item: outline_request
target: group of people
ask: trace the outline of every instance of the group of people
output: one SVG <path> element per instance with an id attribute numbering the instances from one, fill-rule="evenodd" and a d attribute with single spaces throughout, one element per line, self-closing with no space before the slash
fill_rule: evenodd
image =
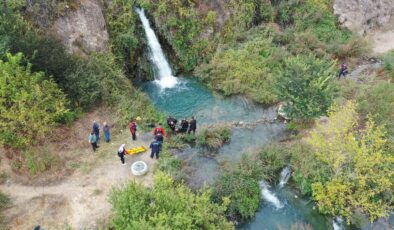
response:
<path id="1" fill-rule="evenodd" d="M 97 121 L 94 121 L 93 124 L 92 130 L 89 135 L 88 140 L 92 147 L 94 152 L 95 152 L 98 147 L 99 149 L 98 143 L 100 139 L 100 126 Z M 103 129 L 105 142 L 110 142 L 110 128 L 106 121 L 103 124 Z"/>
<path id="2" fill-rule="evenodd" d="M 197 122 L 195 118 L 193 116 L 189 122 L 186 118 L 185 118 L 181 120 L 179 129 L 176 127 L 178 120 L 172 117 L 170 115 L 167 119 L 167 123 L 170 129 L 172 130 L 173 134 L 182 133 L 186 133 L 190 134 L 192 131 L 194 135 L 197 127 Z"/>
<path id="3" fill-rule="evenodd" d="M 197 128 L 197 122 L 193 116 L 189 122 L 186 118 L 181 120 L 179 128 L 177 128 L 177 120 L 171 116 L 167 118 L 167 123 L 173 134 L 182 133 L 192 133 L 192 131 L 194 135 Z M 151 153 L 150 157 L 158 159 L 161 151 L 163 142 L 166 135 L 165 130 L 160 122 L 159 125 L 153 129 L 154 139 L 150 145 Z M 94 120 L 92 130 L 89 136 L 89 142 L 92 146 L 94 152 L 99 147 L 98 143 L 100 139 L 100 127 L 97 121 Z M 130 130 L 131 136 L 134 141 L 137 139 L 137 126 L 136 119 L 133 119 L 129 122 L 128 127 Z M 126 165 L 124 156 L 127 154 L 124 143 L 119 148 L 117 152 L 122 164 Z M 107 123 L 104 121 L 103 128 L 105 141 L 108 143 L 110 140 L 110 129 Z"/>

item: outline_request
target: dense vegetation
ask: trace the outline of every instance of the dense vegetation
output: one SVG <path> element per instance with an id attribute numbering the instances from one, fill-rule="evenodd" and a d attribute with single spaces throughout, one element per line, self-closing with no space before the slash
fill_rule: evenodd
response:
<path id="1" fill-rule="evenodd" d="M 112 220 L 112 225 L 117 229 L 233 229 L 233 225 L 225 219 L 223 214 L 228 203 L 228 199 L 223 199 L 221 206 L 210 201 L 211 191 L 207 189 L 202 189 L 195 194 L 188 188 L 184 185 L 175 183 L 171 177 L 160 172 L 156 174 L 153 188 L 149 190 L 143 186 L 134 182 L 130 183 L 124 188 L 114 190 L 111 196 L 111 202 L 114 208 L 114 214 Z"/>
<path id="2" fill-rule="evenodd" d="M 52 153 L 42 152 L 38 157 L 26 150 L 29 145 L 36 145 L 56 127 L 73 122 L 81 112 L 104 106 L 112 108 L 115 123 L 123 126 L 130 118 L 142 115 L 147 121 L 152 122 L 162 119 L 142 93 L 132 85 L 130 79 L 147 78 L 153 74 L 148 61 L 144 36 L 137 14 L 131 8 L 141 5 L 147 12 L 172 62 L 183 72 L 194 72 L 202 82 L 226 95 L 243 94 L 260 103 L 268 105 L 283 101 L 285 113 L 297 121 L 308 121 L 312 126 L 309 137 L 297 136 L 290 143 L 269 146 L 241 160 L 235 167 L 223 167 L 224 172 L 210 189 L 205 188 L 194 193 L 182 183 L 188 177 L 184 174 L 182 161 L 173 157 L 169 148 L 181 149 L 193 144 L 215 151 L 230 140 L 231 132 L 229 128 L 202 129 L 197 136 L 179 134 L 166 143 L 157 166 L 157 175 L 152 190 L 135 183 L 113 191 L 111 199 L 114 209 L 111 225 L 117 229 L 198 229 L 233 229 L 228 220 L 246 220 L 253 217 L 261 202 L 259 181 L 273 182 L 284 165 L 292 166 L 295 186 L 303 195 L 312 197 L 323 214 L 344 216 L 350 223 L 356 213 L 364 213 L 372 220 L 387 216 L 393 211 L 394 117 L 394 51 L 384 54 L 384 67 L 372 82 L 361 83 L 348 80 L 335 81 L 339 60 L 350 57 L 357 58 L 368 52 L 368 45 L 355 35 L 337 25 L 330 0 L 303 0 L 281 1 L 257 0 L 231 0 L 216 8 L 203 4 L 210 1 L 152 0 L 125 0 L 101 1 L 110 34 L 110 51 L 105 54 L 92 53 L 88 58 L 70 54 L 58 40 L 32 26 L 33 15 L 23 15 L 25 1 L 6 0 L 0 6 L 0 141 L 2 147 L 23 149 L 26 166 L 33 175 L 58 163 Z M 62 13 L 66 4 L 76 8 L 76 0 L 50 1 L 51 8 L 56 9 L 53 18 Z M 9 200 L 0 193 L 0 208 Z M 314 118 L 327 116 L 314 127 Z"/>

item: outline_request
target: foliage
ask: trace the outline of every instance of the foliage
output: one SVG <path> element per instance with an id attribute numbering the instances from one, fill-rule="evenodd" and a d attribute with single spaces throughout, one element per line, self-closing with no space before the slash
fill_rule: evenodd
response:
<path id="1" fill-rule="evenodd" d="M 224 197 L 229 197 L 230 203 L 228 209 L 226 213 L 230 219 L 239 219 L 243 220 L 253 218 L 259 206 L 261 193 L 259 185 L 257 180 L 253 178 L 244 175 L 240 169 L 236 171 L 230 172 L 220 176 L 214 186 L 214 199 L 220 201 Z"/>
<path id="2" fill-rule="evenodd" d="M 169 148 L 169 144 L 165 143 L 164 142 L 164 147 L 160 155 L 160 157 L 158 161 L 157 169 L 170 175 L 176 182 L 180 182 L 185 179 L 186 175 L 183 173 L 182 168 L 183 170 L 183 165 L 181 160 L 176 158 L 170 153 Z"/>
<path id="3" fill-rule="evenodd" d="M 273 70 L 279 63 L 275 63 L 281 52 L 276 49 L 272 44 L 270 37 L 271 30 L 259 28 L 241 37 L 242 41 L 227 47 L 220 47 L 208 64 L 202 66 L 197 70 L 197 74 L 205 83 L 209 83 L 211 87 L 222 92 L 226 95 L 244 94 L 254 99 L 255 101 L 266 104 L 270 104 L 276 101 L 276 96 L 272 91 L 275 81 Z"/>
<path id="4" fill-rule="evenodd" d="M 183 184 L 176 184 L 170 176 L 160 172 L 155 177 L 153 188 L 150 191 L 140 184 L 132 182 L 123 188 L 115 189 L 111 195 L 110 199 L 113 206 L 114 214 L 112 218 L 112 226 L 117 229 L 233 229 L 233 225 L 225 219 L 224 213 L 228 204 L 228 199 L 223 199 L 221 204 L 215 204 L 210 201 L 211 191 L 206 189 L 202 189 L 195 194 Z"/>
<path id="5" fill-rule="evenodd" d="M 168 141 L 169 148 L 179 149 L 183 149 L 187 148 L 190 144 L 195 144 L 196 140 L 196 136 L 191 134 L 178 134 L 176 135 L 171 137 Z"/>
<path id="6" fill-rule="evenodd" d="M 0 230 L 7 229 L 8 229 L 9 226 L 7 226 L 5 218 L 3 214 L 2 213 L 9 205 L 11 202 L 10 198 L 7 195 L 0 191 Z"/>
<path id="7" fill-rule="evenodd" d="M 23 55 L 19 53 L 16 55 L 7 54 L 7 61 L 0 61 L 0 71 L 1 75 L 0 82 L 0 92 L 1 96 L 0 103 L 0 121 L 1 129 L 0 133 L 1 143 L 6 146 L 23 147 L 45 137 L 51 130 L 57 122 L 61 120 L 69 111 L 66 109 L 67 101 L 63 93 L 52 80 L 45 80 L 43 72 L 32 73 L 30 63 L 26 66 L 21 65 Z"/>
<path id="8" fill-rule="evenodd" d="M 226 127 L 212 127 L 210 128 L 206 128 L 202 129 L 200 133 L 197 136 L 197 143 L 199 146 L 213 150 L 216 150 L 223 146 L 226 143 L 230 141 L 231 137 L 231 129 Z"/>
<path id="9" fill-rule="evenodd" d="M 215 42 L 211 33 L 205 33 L 212 28 L 217 16 L 211 11 L 204 14 L 198 14 L 197 5 L 194 1 L 189 0 L 185 1 L 179 0 L 141 0 L 140 2 L 142 7 L 146 9 L 156 19 L 157 29 L 166 39 L 172 47 L 177 57 L 180 61 L 179 65 L 186 71 L 189 72 L 198 64 L 208 59 L 213 52 L 215 47 Z"/>
<path id="10" fill-rule="evenodd" d="M 353 211 L 358 209 L 369 215 L 371 221 L 381 217 L 388 216 L 390 212 L 393 208 L 392 197 L 394 185 L 392 179 L 394 174 L 392 170 L 394 162 L 394 157 L 392 153 L 385 151 L 387 141 L 385 137 L 385 129 L 381 126 L 376 126 L 373 119 L 369 117 L 364 129 L 358 133 L 356 130 L 358 118 L 355 103 L 349 102 L 338 110 L 329 114 L 329 119 L 327 123 L 318 125 L 315 130 L 311 131 L 311 136 L 307 139 L 307 143 L 311 146 L 313 155 L 322 166 L 327 168 L 327 179 L 316 180 L 312 185 L 312 191 L 314 199 L 316 199 L 320 210 L 324 213 L 343 216 L 349 221 Z"/>
<path id="11" fill-rule="evenodd" d="M 49 151 L 45 150 L 42 152 L 32 152 L 32 151 L 24 153 L 24 161 L 23 165 L 26 165 L 28 171 L 29 171 L 30 175 L 35 175 L 51 170 L 51 169 L 55 171 L 64 168 L 64 163 L 60 158 L 59 156 L 55 154 L 51 154 Z"/>
<path id="12" fill-rule="evenodd" d="M 392 79 L 394 79 L 394 50 L 392 50 L 385 54 L 384 59 L 384 68 L 385 70 Z"/>
<path id="13" fill-rule="evenodd" d="M 330 107 L 333 100 L 335 90 L 333 82 L 335 78 L 334 62 L 330 61 L 326 61 L 322 59 L 318 59 L 312 55 L 306 56 L 298 56 L 287 58 L 285 60 L 285 67 L 278 80 L 277 87 L 278 98 L 285 102 L 284 111 L 290 117 L 296 119 L 309 119 L 324 115 L 329 107 Z"/>
<path id="14" fill-rule="evenodd" d="M 219 201 L 221 197 L 230 197 L 230 203 L 227 215 L 232 219 L 243 220 L 253 218 L 259 206 L 261 193 L 259 183 L 263 179 L 269 181 L 276 181 L 278 173 L 285 165 L 286 159 L 288 155 L 287 151 L 283 148 L 277 145 L 271 145 L 264 148 L 259 152 L 249 156 L 243 155 L 241 161 L 235 166 L 237 167 L 231 169 L 218 178 L 214 186 L 214 198 Z"/>
<path id="15" fill-rule="evenodd" d="M 363 114 L 372 114 L 377 124 L 386 126 L 389 137 L 394 135 L 394 86 L 392 83 L 381 81 L 371 86 L 367 85 L 358 91 L 360 92 L 357 99 L 358 103 L 358 110 Z"/>

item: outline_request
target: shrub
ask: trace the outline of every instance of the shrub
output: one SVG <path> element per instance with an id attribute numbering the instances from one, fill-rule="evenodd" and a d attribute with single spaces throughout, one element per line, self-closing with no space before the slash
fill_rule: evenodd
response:
<path id="1" fill-rule="evenodd" d="M 168 148 L 168 144 L 164 144 L 164 147 L 158 161 L 157 169 L 170 175 L 176 182 L 180 182 L 184 180 L 186 176 L 182 170 L 183 168 L 183 164 L 182 160 L 176 158 L 169 152 Z"/>
<path id="2" fill-rule="evenodd" d="M 207 148 L 211 150 L 216 150 L 223 146 L 226 143 L 230 141 L 231 137 L 231 129 L 226 127 L 214 127 L 210 128 L 206 128 L 202 129 L 200 133 L 197 136 L 197 144 L 203 148 Z"/>
<path id="3" fill-rule="evenodd" d="M 358 132 L 355 128 L 358 126 L 358 115 L 356 111 L 355 103 L 349 102 L 335 112 L 330 112 L 328 123 L 318 125 L 307 140 L 307 142 L 311 147 L 312 152 L 318 163 L 328 169 L 328 178 L 316 178 L 312 185 L 312 192 L 314 199 L 318 201 L 319 210 L 324 213 L 343 216 L 350 221 L 352 213 L 356 210 L 360 210 L 369 215 L 370 220 L 373 221 L 378 218 L 388 216 L 393 208 L 392 195 L 394 185 L 392 179 L 394 172 L 391 170 L 394 165 L 394 158 L 391 152 L 386 151 L 387 140 L 385 136 L 385 129 L 381 126 L 377 126 L 370 116 L 364 129 Z"/>
<path id="4" fill-rule="evenodd" d="M 214 200 L 219 201 L 224 197 L 229 197 L 230 201 L 228 209 L 226 213 L 230 219 L 244 220 L 252 218 L 255 214 L 259 206 L 261 193 L 258 181 L 253 178 L 244 175 L 242 171 L 238 170 L 236 171 L 230 172 L 220 176 L 214 186 Z"/>
<path id="5" fill-rule="evenodd" d="M 24 55 L 20 54 L 15 55 L 7 54 L 7 61 L 0 61 L 0 91 L 1 95 L 0 108 L 1 113 L 0 118 L 0 140 L 2 144 L 9 147 L 11 146 L 17 148 L 24 147 L 29 144 L 34 143 L 43 138 L 49 133 L 56 123 L 56 121 L 62 120 L 69 111 L 66 109 L 67 101 L 64 94 L 53 81 L 44 79 L 44 74 L 40 72 L 36 73 L 31 73 L 31 65 L 24 66 L 20 64 Z"/>
<path id="6" fill-rule="evenodd" d="M 384 68 L 385 70 L 388 74 L 394 81 L 394 50 L 390 50 L 384 57 Z"/>
<path id="7" fill-rule="evenodd" d="M 290 117 L 296 119 L 311 119 L 326 114 L 327 109 L 330 107 L 334 97 L 335 88 L 334 81 L 335 77 L 334 62 L 316 58 L 316 57 L 312 55 L 306 56 L 298 56 L 287 58 L 285 60 L 285 67 L 278 80 L 276 87 L 279 99 L 285 102 L 284 111 Z"/>
<path id="8" fill-rule="evenodd" d="M 210 201 L 211 191 L 206 189 L 200 190 L 195 194 L 183 184 L 176 184 L 170 176 L 160 172 L 155 177 L 153 188 L 149 190 L 140 184 L 132 182 L 123 188 L 115 189 L 110 196 L 110 200 L 113 206 L 113 210 L 114 214 L 111 221 L 113 227 L 117 229 L 213 229 L 233 229 L 233 225 L 225 219 L 224 213 L 228 204 L 228 199 L 223 199 L 223 204 L 215 204 Z"/>

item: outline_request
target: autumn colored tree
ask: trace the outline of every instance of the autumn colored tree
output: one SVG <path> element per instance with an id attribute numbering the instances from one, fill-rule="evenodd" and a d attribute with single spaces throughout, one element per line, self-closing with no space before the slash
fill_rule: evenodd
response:
<path id="1" fill-rule="evenodd" d="M 328 170 L 326 178 L 312 184 L 312 193 L 314 198 L 318 203 L 319 209 L 324 213 L 343 216 L 349 221 L 353 211 L 357 209 L 369 215 L 371 221 L 380 217 L 384 217 L 388 216 L 394 207 L 392 202 L 393 198 L 394 184 L 393 180 L 394 172 L 392 169 L 394 165 L 394 157 L 393 153 L 387 152 L 385 147 L 387 140 L 385 136 L 386 132 L 383 126 L 376 126 L 374 120 L 370 117 L 361 131 L 356 130 L 359 126 L 355 103 L 351 102 L 347 102 L 343 107 L 329 113 L 329 118 L 328 122 L 318 125 L 307 140 L 307 142 L 312 148 L 312 152 L 319 163 Z"/>

